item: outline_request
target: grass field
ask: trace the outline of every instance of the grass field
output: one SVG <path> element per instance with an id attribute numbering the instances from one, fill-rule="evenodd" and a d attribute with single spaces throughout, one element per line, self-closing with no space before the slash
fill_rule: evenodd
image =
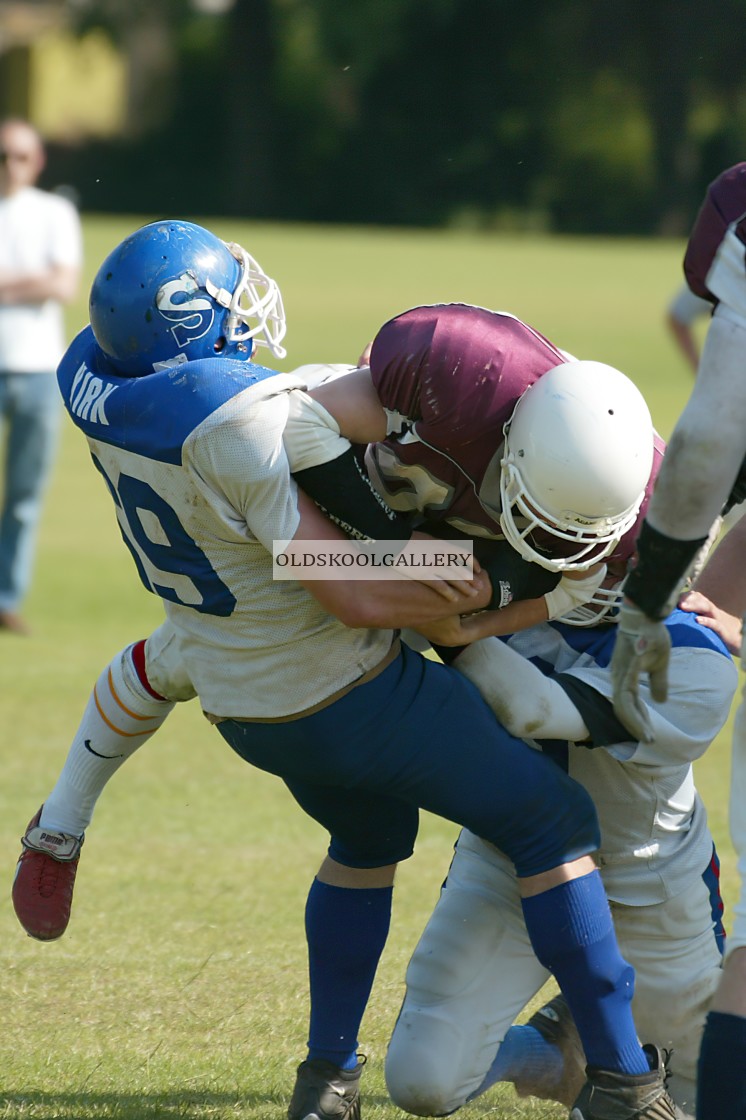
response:
<path id="1" fill-rule="evenodd" d="M 9 892 L 21 831 L 55 779 L 95 676 L 118 648 L 150 631 L 160 620 L 159 603 L 143 591 L 115 527 L 113 511 L 80 437 L 67 425 L 42 527 L 36 580 L 25 610 L 35 634 L 28 640 L 0 637 L 0 714 L 4 775 L 0 797 L 0 867 L 7 883 L 0 914 L 0 1117 L 12 1120 L 177 1120 L 263 1120 L 282 1116 L 307 1034 L 303 900 L 326 841 L 320 829 L 296 810 L 278 782 L 247 767 L 230 752 L 192 704 L 176 711 L 160 734 L 127 765 L 104 796 L 84 847 L 72 925 L 62 941 L 44 946 L 25 938 L 12 913 Z M 574 353 L 619 365 L 647 394 L 657 426 L 667 436 L 692 381 L 663 329 L 663 309 L 680 276 L 681 245 L 667 242 L 505 238 L 465 235 L 212 223 L 217 232 L 243 242 L 282 284 L 289 324 L 287 369 L 307 361 L 353 361 L 381 322 L 414 303 L 461 300 L 513 311 Z M 425 816 L 416 855 L 399 873 L 392 930 L 362 1033 L 362 1047 L 369 1056 L 364 1107 L 368 1120 L 393 1120 L 398 1111 L 387 1101 L 381 1072 L 386 1043 L 400 1001 L 405 964 L 437 894 L 455 834 L 454 827 Z M 735 895 L 734 869 L 724 816 L 728 778 L 728 736 L 723 734 L 697 770 L 723 857 L 726 902 Z M 565 1115 L 563 1108 L 518 1099 L 509 1089 L 495 1091 L 464 1114 L 536 1120 Z M 86 219 L 88 282 L 102 256 L 140 220 Z M 70 313 L 71 332 L 85 323 L 84 299 Z"/>

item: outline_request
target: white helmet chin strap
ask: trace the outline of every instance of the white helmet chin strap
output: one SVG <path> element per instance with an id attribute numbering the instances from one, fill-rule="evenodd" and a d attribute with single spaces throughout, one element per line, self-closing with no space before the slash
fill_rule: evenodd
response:
<path id="1" fill-rule="evenodd" d="M 232 242 L 225 244 L 241 266 L 241 274 L 238 285 L 232 293 L 224 288 L 219 288 L 208 279 L 205 285 L 208 294 L 221 306 L 229 310 L 226 333 L 229 342 L 239 342 L 253 339 L 257 345 L 267 346 L 275 358 L 284 358 L 287 352 L 281 344 L 287 329 L 281 293 L 277 283 L 264 272 L 256 260 L 239 244 Z"/>

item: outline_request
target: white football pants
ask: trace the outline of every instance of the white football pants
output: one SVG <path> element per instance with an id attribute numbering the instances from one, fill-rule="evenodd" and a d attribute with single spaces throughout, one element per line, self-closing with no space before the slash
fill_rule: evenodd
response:
<path id="1" fill-rule="evenodd" d="M 386 1062 L 387 1087 L 397 1106 L 417 1115 L 443 1115 L 460 1107 L 481 1084 L 509 1027 L 550 976 L 534 957 L 524 924 L 517 884 L 511 863 L 492 846 L 463 831 L 443 891 L 407 968 L 405 998 L 389 1047 Z M 621 952 L 636 970 L 633 1010 L 640 1039 L 673 1050 L 669 1091 L 683 1110 L 694 1113 L 696 1064 L 706 1011 L 719 980 L 722 960 L 713 932 L 710 893 L 698 876 L 684 893 L 661 904 L 634 907 L 611 904 Z"/>

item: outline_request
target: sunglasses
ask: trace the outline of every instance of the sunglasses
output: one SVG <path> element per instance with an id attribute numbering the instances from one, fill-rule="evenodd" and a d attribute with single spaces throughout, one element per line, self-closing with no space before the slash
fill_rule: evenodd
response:
<path id="1" fill-rule="evenodd" d="M 16 152 L 4 150 L 0 150 L 0 163 L 6 163 L 11 161 L 20 162 L 28 162 L 32 157 L 31 153 L 27 152 Z"/>

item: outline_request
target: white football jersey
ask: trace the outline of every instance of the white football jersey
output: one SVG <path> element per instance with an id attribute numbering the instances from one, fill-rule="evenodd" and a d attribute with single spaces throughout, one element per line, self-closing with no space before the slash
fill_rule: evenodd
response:
<path id="1" fill-rule="evenodd" d="M 609 704 L 613 691 L 609 667 L 615 632 L 613 626 L 583 629 L 548 623 L 512 636 L 508 644 L 537 665 L 557 675 L 583 716 L 595 749 L 575 744 L 542 743 L 590 793 L 597 808 L 602 839 L 597 857 L 610 900 L 634 906 L 660 902 L 679 893 L 708 864 L 713 846 L 706 811 L 694 784 L 691 764 L 704 753 L 727 720 L 738 680 L 736 665 L 716 634 L 699 625 L 692 614 L 676 610 L 667 622 L 672 641 L 667 702 L 660 704 L 651 700 L 648 677 L 640 680 L 640 698 L 647 704 L 655 734 L 654 743 L 629 742 Z"/>
<path id="2" fill-rule="evenodd" d="M 57 374 L 70 417 L 88 438 L 92 456 L 114 500 L 120 528 L 145 587 L 162 598 L 168 619 L 169 660 L 182 663 L 204 710 L 218 716 L 279 719 L 319 703 L 378 664 L 391 646 L 393 632 L 347 628 L 325 610 L 297 581 L 273 581 L 272 541 L 293 538 L 299 523 L 295 489 L 282 443 L 289 391 L 304 385 L 300 379 L 252 364 L 212 357 L 136 378 L 115 377 L 96 367 L 96 350 L 89 327 L 73 342 Z"/>

